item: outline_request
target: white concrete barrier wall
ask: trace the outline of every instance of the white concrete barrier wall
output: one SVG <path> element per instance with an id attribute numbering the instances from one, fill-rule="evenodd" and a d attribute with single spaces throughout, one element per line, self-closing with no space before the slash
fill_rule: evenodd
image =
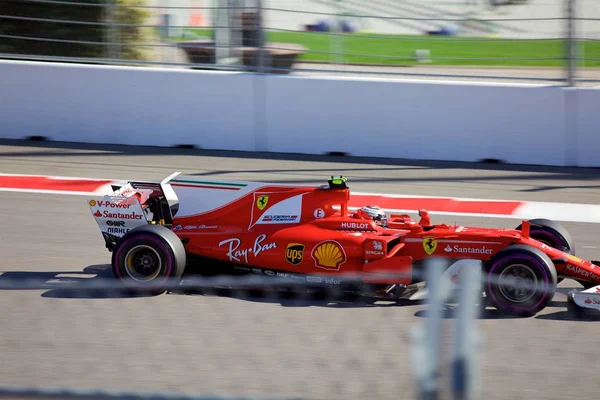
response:
<path id="1" fill-rule="evenodd" d="M 594 89 L 583 88 L 577 91 L 576 101 L 574 106 L 576 118 L 575 118 L 576 129 L 572 132 L 567 133 L 569 142 L 574 142 L 573 147 L 577 148 L 576 158 L 578 166 L 596 167 L 600 165 L 600 88 Z"/>
<path id="2" fill-rule="evenodd" d="M 565 100 L 563 90 L 551 87 L 490 85 L 387 80 L 388 81 L 342 80 L 279 77 L 267 80 L 267 103 L 269 150 L 282 152 L 341 151 L 353 154 L 386 157 L 471 161 L 487 158 L 501 159 L 508 162 L 538 164 L 556 163 L 561 165 L 565 163 Z"/>
<path id="3" fill-rule="evenodd" d="M 148 69 L 49 63 L 5 62 L 0 63 L 0 86 L 2 94 L 0 101 L 2 120 L 0 137 L 15 138 L 38 135 L 62 141 L 166 146 L 195 143 L 211 149 L 254 150 L 254 92 L 252 82 L 247 76 L 238 73 L 216 72 L 196 73 L 192 71 Z"/>
<path id="4" fill-rule="evenodd" d="M 346 152 L 351 155 L 421 159 L 472 161 L 488 158 L 527 164 L 599 166 L 600 136 L 597 132 L 600 121 L 600 88 L 570 90 L 549 86 L 368 79 L 277 76 L 261 76 L 239 73 L 98 66 L 10 61 L 0 61 L 1 116 L 0 137 L 17 138 L 38 135 L 61 141 L 168 146 L 191 143 L 202 148 L 320 154 L 331 151 Z"/>

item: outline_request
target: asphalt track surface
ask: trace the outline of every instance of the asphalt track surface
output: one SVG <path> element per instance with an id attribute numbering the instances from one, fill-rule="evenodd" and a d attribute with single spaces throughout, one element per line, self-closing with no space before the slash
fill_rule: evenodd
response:
<path id="1" fill-rule="evenodd" d="M 103 298 L 64 289 L 84 280 L 106 275 L 110 259 L 84 197 L 78 196 L 0 192 L 1 279 L 46 279 L 48 283 L 27 289 L 0 290 L 2 334 L 0 338 L 0 384 L 89 388 L 128 391 L 324 399 L 393 398 L 415 398 L 408 329 L 425 321 L 425 304 L 376 306 L 316 303 L 302 306 L 274 301 L 248 300 L 244 298 L 173 294 L 140 298 Z M 201 177 L 321 184 L 332 174 L 345 174 L 354 190 L 389 193 L 584 203 L 598 203 L 600 186 L 597 170 L 339 158 L 104 146 L 24 144 L 20 142 L 0 141 L 0 172 L 124 179 L 161 179 L 176 171 Z M 485 338 L 482 373 L 482 399 L 534 399 L 595 398 L 599 387 L 595 369 L 599 355 L 600 318 L 578 321 L 566 311 L 565 292 L 580 285 L 565 279 L 551 305 L 534 318 L 503 318 L 489 308 L 479 322 Z M 589 259 L 599 255 L 599 224 L 565 223 L 578 245 L 578 255 Z M 510 219 L 434 217 L 435 222 L 514 227 L 520 222 Z M 444 326 L 451 341 L 453 317 L 448 315 Z"/>

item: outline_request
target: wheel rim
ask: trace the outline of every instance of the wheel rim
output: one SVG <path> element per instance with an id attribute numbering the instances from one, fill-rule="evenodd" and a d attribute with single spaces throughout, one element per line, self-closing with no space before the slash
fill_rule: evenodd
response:
<path id="1" fill-rule="evenodd" d="M 128 275 L 133 279 L 139 282 L 145 282 L 153 280 L 159 275 L 162 265 L 161 258 L 157 251 L 151 247 L 146 245 L 140 245 L 134 247 L 128 251 L 125 257 L 125 268 Z"/>
<path id="2" fill-rule="evenodd" d="M 532 268 L 523 264 L 514 264 L 504 269 L 498 279 L 498 288 L 503 297 L 514 303 L 523 303 L 528 301 L 534 297 L 538 288 L 538 280 L 535 273 Z"/>

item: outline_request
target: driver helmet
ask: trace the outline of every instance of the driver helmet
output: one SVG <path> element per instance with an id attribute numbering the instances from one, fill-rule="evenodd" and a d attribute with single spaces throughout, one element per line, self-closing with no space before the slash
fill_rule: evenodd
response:
<path id="1" fill-rule="evenodd" d="M 369 217 L 375 221 L 378 225 L 387 226 L 387 216 L 384 210 L 377 206 L 368 205 L 364 206 L 360 209 L 360 213 L 362 216 Z"/>

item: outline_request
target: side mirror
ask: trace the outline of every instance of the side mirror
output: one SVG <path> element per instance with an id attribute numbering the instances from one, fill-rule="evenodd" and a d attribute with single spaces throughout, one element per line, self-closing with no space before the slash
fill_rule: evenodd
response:
<path id="1" fill-rule="evenodd" d="M 419 225 L 424 226 L 431 226 L 431 220 L 429 214 L 427 210 L 421 209 L 423 210 L 419 210 L 419 215 L 421 218 L 420 222 L 419 220 Z"/>

